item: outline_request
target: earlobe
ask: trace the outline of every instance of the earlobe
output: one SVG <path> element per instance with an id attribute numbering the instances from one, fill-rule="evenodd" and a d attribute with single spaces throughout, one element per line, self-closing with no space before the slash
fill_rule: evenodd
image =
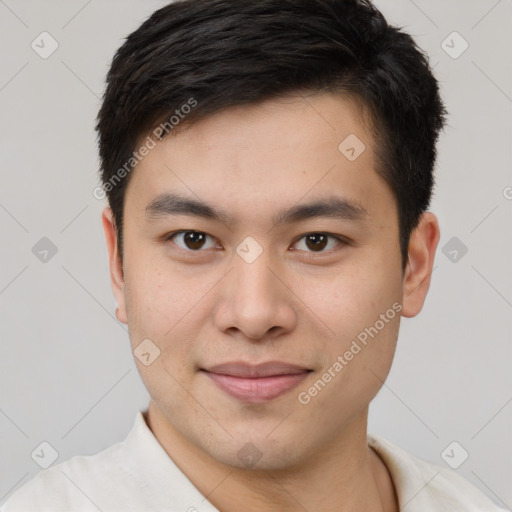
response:
<path id="1" fill-rule="evenodd" d="M 411 234 L 408 251 L 408 259 L 404 275 L 403 284 L 403 304 L 402 315 L 406 317 L 415 317 L 421 310 L 425 301 L 430 285 L 431 277 L 436 249 L 440 238 L 440 232 L 438 222 L 436 216 L 430 212 L 423 213 L 417 226 Z"/>
<path id="2" fill-rule="evenodd" d="M 120 322 L 127 324 L 127 320 L 125 298 L 125 287 L 123 270 L 118 251 L 117 236 L 117 231 L 112 210 L 107 206 L 102 213 L 102 221 L 105 237 L 109 260 L 110 276 L 112 289 L 117 303 L 117 307 L 115 311 L 116 317 Z"/>

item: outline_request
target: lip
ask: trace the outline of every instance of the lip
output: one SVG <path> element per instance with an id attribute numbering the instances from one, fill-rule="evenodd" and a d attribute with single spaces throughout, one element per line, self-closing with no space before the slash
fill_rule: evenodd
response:
<path id="1" fill-rule="evenodd" d="M 278 397 L 293 388 L 309 374 L 312 370 L 295 365 L 277 361 L 272 361 L 256 365 L 252 365 L 244 362 L 230 362 L 217 365 L 201 370 L 211 379 L 226 393 L 246 403 L 262 403 Z"/>

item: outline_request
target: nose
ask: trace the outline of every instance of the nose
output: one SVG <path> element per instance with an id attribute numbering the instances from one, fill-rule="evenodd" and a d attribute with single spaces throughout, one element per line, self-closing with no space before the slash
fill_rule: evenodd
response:
<path id="1" fill-rule="evenodd" d="M 214 315 L 214 321 L 218 329 L 226 333 L 243 333 L 244 336 L 253 340 L 262 340 L 266 338 L 273 338 L 293 330 L 297 322 L 297 312 L 294 305 L 297 301 L 286 280 L 286 276 L 281 274 L 264 251 L 255 261 L 249 263 L 237 255 L 234 256 L 234 267 L 226 276 L 219 291 L 220 299 Z"/>

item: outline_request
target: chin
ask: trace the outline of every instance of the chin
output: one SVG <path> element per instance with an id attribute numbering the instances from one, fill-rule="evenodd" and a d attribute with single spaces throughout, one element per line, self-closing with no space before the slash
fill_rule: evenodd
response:
<path id="1" fill-rule="evenodd" d="M 270 440 L 266 434 L 258 435 L 252 435 L 247 430 L 243 435 L 235 436 L 227 442 L 220 445 L 210 446 L 205 448 L 214 459 L 228 466 L 238 469 L 244 469 L 254 471 L 274 471 L 278 470 L 289 469 L 298 463 L 302 459 L 301 454 L 297 449 L 299 442 L 288 436 L 277 438 Z"/>

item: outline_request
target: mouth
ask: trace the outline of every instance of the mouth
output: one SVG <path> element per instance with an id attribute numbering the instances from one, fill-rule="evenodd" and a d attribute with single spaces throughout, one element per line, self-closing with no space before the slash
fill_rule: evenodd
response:
<path id="1" fill-rule="evenodd" d="M 274 399 L 292 389 L 308 376 L 312 370 L 302 367 L 282 362 L 273 361 L 256 365 L 249 364 L 242 362 L 230 362 L 199 370 L 209 378 L 223 391 L 229 395 L 245 403 L 263 403 Z"/>

